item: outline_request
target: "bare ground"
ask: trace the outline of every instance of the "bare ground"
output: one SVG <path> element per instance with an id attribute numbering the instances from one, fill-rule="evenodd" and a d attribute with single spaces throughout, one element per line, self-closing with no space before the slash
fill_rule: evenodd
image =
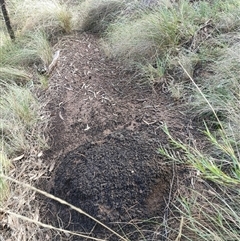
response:
<path id="1" fill-rule="evenodd" d="M 42 94 L 48 102 L 47 108 L 51 116 L 51 125 L 49 132 L 51 149 L 44 153 L 45 160 L 50 164 L 49 179 L 41 181 L 41 188 L 59 197 L 80 208 L 131 240 L 160 240 L 167 240 L 166 230 L 160 228 L 160 223 L 164 222 L 169 218 L 168 205 L 178 189 L 178 177 L 189 182 L 186 177 L 187 169 L 176 170 L 172 165 L 167 165 L 157 151 L 160 145 L 167 145 L 168 141 L 161 127 L 165 122 L 175 137 L 188 138 L 191 123 L 182 113 L 179 106 L 162 89 L 161 84 L 154 87 L 141 83 L 132 77 L 133 73 L 127 71 L 118 63 L 107 58 L 99 47 L 98 38 L 92 35 L 77 33 L 63 38 L 54 46 L 55 50 L 61 49 L 61 54 L 59 62 L 50 79 L 49 88 Z M 64 206 L 50 200 L 43 199 L 42 214 L 46 222 L 71 230 L 89 233 L 95 237 L 107 238 L 109 240 L 119 240 L 111 234 L 88 218 L 71 210 Z M 66 240 L 84 240 L 78 237 L 66 237 Z M 58 235 L 55 240 L 61 240 Z"/>

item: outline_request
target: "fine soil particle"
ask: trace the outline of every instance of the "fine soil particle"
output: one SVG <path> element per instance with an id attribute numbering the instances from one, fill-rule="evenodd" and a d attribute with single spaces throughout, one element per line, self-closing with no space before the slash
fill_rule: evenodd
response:
<path id="1" fill-rule="evenodd" d="M 94 35 L 77 34 L 65 37 L 55 46 L 55 50 L 62 49 L 58 65 L 51 76 L 49 87 L 42 95 L 48 102 L 47 108 L 51 117 L 51 126 L 48 132 L 51 147 L 44 155 L 50 167 L 49 178 L 40 184 L 41 188 L 57 196 L 78 207 L 100 221 L 132 240 L 142 240 L 147 237 L 151 240 L 161 240 L 162 234 L 160 230 L 156 231 L 165 214 L 165 208 L 170 196 L 168 192 L 173 192 L 176 187 L 169 185 L 172 181 L 172 165 L 165 165 L 157 150 L 161 145 L 167 144 L 168 140 L 162 130 L 162 124 L 166 123 L 174 135 L 179 137 L 186 136 L 185 117 L 179 112 L 177 107 L 168 96 L 161 91 L 161 86 L 153 90 L 152 86 L 144 85 L 132 80 L 132 74 L 125 70 L 120 64 L 109 59 L 102 52 L 99 47 L 98 40 Z M 45 200 L 47 204 L 42 207 L 42 214 L 46 222 L 71 230 L 83 232 L 110 240 L 118 240 L 117 236 L 112 236 L 107 230 L 84 215 L 71 210 L 66 206 L 50 200 Z M 82 240 L 84 239 L 74 236 L 71 240 Z"/>

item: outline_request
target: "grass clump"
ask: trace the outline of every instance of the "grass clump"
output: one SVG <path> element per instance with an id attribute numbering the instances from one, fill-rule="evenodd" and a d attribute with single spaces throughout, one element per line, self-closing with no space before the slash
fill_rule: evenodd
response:
<path id="1" fill-rule="evenodd" d="M 19 68 L 7 67 L 0 67 L 0 76 L 2 80 L 12 82 L 20 83 L 24 83 L 28 81 L 29 81 L 31 76 L 23 69 Z"/>
<path id="2" fill-rule="evenodd" d="M 13 155 L 15 153 L 23 153 L 29 151 L 33 142 L 37 140 L 37 137 L 32 134 L 35 126 L 37 124 L 39 116 L 38 114 L 39 106 L 36 99 L 33 96 L 29 89 L 15 85 L 8 85 L 1 91 L 0 106 L 0 117 L 1 137 L 1 141 L 2 147 L 5 153 L 9 156 Z"/>
<path id="3" fill-rule="evenodd" d="M 4 82 L 11 83 L 25 84 L 30 81 L 34 78 L 34 74 L 40 69 L 46 69 L 52 61 L 52 51 L 50 43 L 47 38 L 47 36 L 44 32 L 40 31 L 35 31 L 28 35 L 20 37 L 14 42 L 7 41 L 4 45 L 0 47 L 1 56 L 0 61 L 0 77 Z M 37 77 L 35 75 L 35 80 Z"/>
<path id="4" fill-rule="evenodd" d="M 231 118 L 234 113 L 238 112 L 236 105 L 239 101 L 239 80 L 240 82 L 239 74 L 240 76 L 239 66 L 240 62 L 239 57 L 240 52 L 239 49 L 240 45 L 237 42 L 227 47 L 226 46 L 224 51 L 222 51 L 222 55 L 215 59 L 212 63 L 208 65 L 207 69 L 206 69 L 209 73 L 205 78 L 200 84 L 202 90 L 216 111 L 222 114 L 227 117 Z M 194 100 L 191 105 L 193 108 L 193 112 L 197 115 L 204 115 L 211 112 L 210 108 L 202 98 L 196 92 Z"/>
<path id="5" fill-rule="evenodd" d="M 1 218 L 1 223 L 5 224 L 7 219 L 9 231 L 3 229 L 2 234 L 5 239 L 16 237 L 21 240 L 32 240 L 36 233 L 42 234 L 41 230 L 35 227 L 31 227 L 22 221 L 13 216 L 7 215 L 5 211 L 9 210 L 29 216 L 36 220 L 38 217 L 38 207 L 35 202 L 35 193 L 31 192 L 23 187 L 12 184 L 2 176 L 7 176 L 30 183 L 32 183 L 37 180 L 46 172 L 46 168 L 36 154 L 48 148 L 44 136 L 43 129 L 45 125 L 46 119 L 43 115 L 40 102 L 36 98 L 28 86 L 21 84 L 21 86 L 12 83 L 2 82 L 0 89 L 0 140 L 1 144 L 0 159 L 0 207 L 4 214 Z M 11 226 L 14 222 L 15 226 Z"/>
<path id="6" fill-rule="evenodd" d="M 139 12 L 132 18 L 125 15 L 120 18 L 108 27 L 104 40 L 103 45 L 107 54 L 111 57 L 118 59 L 125 63 L 132 69 L 134 67 L 148 75 L 149 73 L 145 71 L 150 65 L 158 71 L 157 64 L 160 60 L 164 62 L 167 59 L 165 66 L 165 76 L 170 76 L 181 81 L 187 77 L 179 66 L 178 61 L 185 62 L 188 66 L 193 75 L 199 66 L 204 67 L 211 63 L 220 55 L 222 50 L 227 47 L 227 43 L 218 40 L 222 34 L 239 31 L 239 20 L 240 6 L 239 1 L 234 0 L 228 1 L 219 0 L 215 1 L 194 1 L 192 4 L 185 0 L 176 3 L 171 3 L 170 1 L 158 2 L 155 7 L 148 9 L 139 9 Z"/>
<path id="7" fill-rule="evenodd" d="M 206 128 L 206 133 L 211 147 L 207 152 L 200 151 L 194 146 L 188 145 L 174 139 L 171 135 L 166 127 L 164 129 L 169 138 L 175 150 L 171 149 L 161 148 L 160 153 L 176 163 L 182 163 L 190 165 L 196 174 L 193 178 L 195 179 L 195 185 L 188 188 L 190 195 L 182 195 L 179 199 L 176 207 L 184 220 L 182 228 L 183 229 L 182 236 L 190 240 L 240 240 L 240 235 L 239 229 L 240 225 L 240 203 L 239 195 L 240 173 L 240 158 L 238 150 L 235 145 L 226 135 L 222 130 L 221 135 L 215 136 Z M 178 154 L 179 152 L 183 154 L 180 157 Z M 194 187 L 198 184 L 198 190 Z"/>
<path id="8" fill-rule="evenodd" d="M 33 32 L 29 35 L 27 35 L 17 39 L 15 43 L 9 42 L 1 48 L 1 56 L 0 65 L 3 66 L 13 66 L 11 67 L 18 66 L 26 66 L 38 61 L 41 61 L 46 64 L 50 62 L 52 58 L 52 53 L 51 49 L 50 44 L 45 33 L 40 31 L 36 31 L 38 32 Z"/>
<path id="9" fill-rule="evenodd" d="M 9 41 L 1 48 L 1 53 L 0 66 L 5 67 L 15 67 L 24 66 L 28 65 L 33 62 L 37 55 L 35 50 L 28 48 L 25 46 L 26 44 L 27 43 L 23 44 L 23 39 L 18 39 L 16 43 L 13 43 Z"/>
<path id="10" fill-rule="evenodd" d="M 185 144 L 180 141 L 176 141 L 170 134 L 166 126 L 164 129 L 174 147 L 179 150 L 184 154 L 182 159 L 180 156 L 176 156 L 174 151 L 172 151 L 162 148 L 160 149 L 160 153 L 166 156 L 170 159 L 176 162 L 187 163 L 191 165 L 197 170 L 198 170 L 201 176 L 218 184 L 223 185 L 233 184 L 234 185 L 240 183 L 239 175 L 240 167 L 238 152 L 235 151 L 235 146 L 232 146 L 230 141 L 226 137 L 225 133 L 221 131 L 221 139 L 219 139 L 219 136 L 214 136 L 207 127 L 205 134 L 206 134 L 211 145 L 211 153 L 207 154 L 197 150 L 197 148 L 189 146 Z"/>
<path id="11" fill-rule="evenodd" d="M 2 225 L 8 225 L 8 230 L 3 228 L 2 233 L 3 239 L 12 238 L 16 238 L 22 240 L 36 240 L 34 236 L 40 237 L 44 232 L 37 227 L 31 227 L 24 222 L 13 216 L 7 214 L 7 210 L 30 217 L 36 221 L 39 216 L 38 206 L 35 201 L 35 193 L 30 191 L 23 187 L 15 185 L 6 180 L 3 176 L 11 177 L 32 184 L 42 176 L 47 170 L 41 159 L 36 155 L 47 148 L 46 140 L 44 136 L 43 130 L 46 120 L 41 109 L 42 104 L 37 100 L 29 86 L 23 84 L 19 85 L 12 83 L 2 81 L 0 87 L 0 140 L 1 144 L 0 159 L 0 208 L 2 212 L 1 221 Z"/>
<path id="12" fill-rule="evenodd" d="M 52 1 L 46 0 L 42 1 L 30 0 L 18 1 L 20 0 L 15 0 L 12 5 L 10 13 L 11 13 L 13 26 L 22 34 L 30 31 L 39 30 L 45 31 L 50 36 L 57 32 L 62 31 L 68 33 L 72 30 L 72 13 L 70 8 L 68 5 L 57 0 Z"/>
<path id="13" fill-rule="evenodd" d="M 128 21 L 126 18 L 110 26 L 107 33 L 106 44 L 110 49 L 111 55 L 118 58 L 129 59 L 135 61 L 154 61 L 156 57 L 163 58 L 168 54 L 176 54 L 181 46 L 189 40 L 197 30 L 199 25 L 204 22 L 204 17 L 196 19 L 195 9 L 187 1 L 183 1 L 180 5 L 173 5 L 170 7 L 167 5 L 163 5 L 150 11 L 142 11 L 138 18 Z M 186 15 L 188 15 L 188 19 L 186 19 Z"/>
<path id="14" fill-rule="evenodd" d="M 110 23 L 114 22 L 123 9 L 125 5 L 125 1 L 113 0 L 102 0 L 100 1 L 93 0 L 89 1 L 85 1 L 82 3 L 80 8 L 81 16 L 78 24 L 80 25 L 80 29 L 84 31 L 95 33 L 102 33 L 106 30 Z"/>

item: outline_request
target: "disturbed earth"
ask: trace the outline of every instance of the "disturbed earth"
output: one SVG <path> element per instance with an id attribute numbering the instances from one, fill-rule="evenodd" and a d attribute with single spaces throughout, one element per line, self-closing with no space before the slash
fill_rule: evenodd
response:
<path id="1" fill-rule="evenodd" d="M 158 147 L 167 145 L 168 140 L 162 128 L 165 123 L 173 135 L 180 138 L 185 136 L 191 127 L 186 118 L 179 110 L 178 106 L 164 89 L 162 84 L 150 85 L 139 80 L 136 72 L 130 71 L 117 62 L 108 58 L 99 47 L 99 39 L 93 35 L 77 33 L 63 38 L 54 46 L 55 51 L 61 50 L 57 66 L 52 73 L 48 88 L 42 95 L 48 102 L 47 109 L 51 117 L 51 125 L 48 131 L 50 149 L 44 153 L 45 158 L 50 165 L 49 179 L 41 181 L 41 188 L 79 208 L 130 240 L 166 240 L 166 230 L 162 229 L 160 223 L 164 223 L 169 217 L 169 205 L 172 198 L 177 189 L 176 172 L 179 176 L 183 170 L 177 170 L 159 154 Z M 73 231 L 81 232 L 91 236 L 111 240 L 121 240 L 117 236 L 112 234 L 103 227 L 84 215 L 72 210 L 67 206 L 51 200 L 43 199 L 42 215 L 47 223 Z M 75 236 L 66 236 L 66 240 L 83 240 L 85 239 Z M 51 240 L 60 240 L 59 236 L 54 236 Z"/>

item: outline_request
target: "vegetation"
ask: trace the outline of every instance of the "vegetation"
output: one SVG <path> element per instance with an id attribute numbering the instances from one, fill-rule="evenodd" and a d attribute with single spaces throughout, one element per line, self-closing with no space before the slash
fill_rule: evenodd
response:
<path id="1" fill-rule="evenodd" d="M 47 88 L 47 76 L 41 77 L 36 70 L 41 66 L 48 67 L 53 58 L 51 44 L 59 34 L 70 32 L 72 27 L 72 20 L 71 9 L 59 1 L 45 1 L 27 0 L 23 1 L 14 0 L 7 1 L 6 5 L 15 35 L 15 42 L 10 40 L 6 27 L 3 21 L 0 22 L 0 90 L 0 140 L 1 144 L 0 153 L 0 209 L 6 214 L 8 210 L 14 215 L 8 215 L 1 216 L 1 222 L 12 224 L 17 228 L 10 233 L 4 233 L 4 238 L 23 240 L 36 240 L 42 235 L 43 231 L 36 226 L 27 225 L 25 219 L 18 219 L 18 215 L 27 217 L 31 220 L 38 221 L 38 204 L 33 205 L 35 198 L 35 191 L 28 188 L 22 185 L 18 185 L 5 180 L 7 176 L 20 181 L 34 185 L 35 181 L 46 172 L 47 166 L 40 160 L 41 154 L 48 147 L 45 136 L 44 130 L 46 127 L 48 119 L 43 107 L 45 104 L 43 100 L 37 98 L 35 93 L 38 88 Z"/>
<path id="2" fill-rule="evenodd" d="M 238 41 L 240 26 L 239 18 L 240 10 L 240 2 L 234 0 L 228 1 L 216 0 L 214 1 L 195 1 L 191 3 L 187 1 L 179 1 L 175 4 L 168 1 L 159 1 L 159 5 L 149 10 L 141 10 L 139 14 L 135 14 L 130 17 L 121 17 L 107 29 L 103 44 L 107 54 L 111 57 L 116 58 L 126 63 L 129 68 L 141 71 L 151 84 L 157 84 L 163 82 L 168 83 L 168 90 L 175 99 L 182 99 L 186 105 L 187 113 L 194 118 L 205 122 L 205 133 L 208 140 L 208 147 L 200 151 L 197 147 L 174 139 L 166 127 L 164 129 L 170 140 L 171 148 L 160 147 L 160 153 L 175 163 L 188 164 L 195 172 L 195 179 L 199 186 L 201 191 L 192 187 L 189 196 L 182 194 L 176 203 L 176 207 L 181 215 L 179 229 L 170 229 L 180 241 L 181 236 L 188 240 L 240 240 L 239 224 L 240 208 L 238 187 L 240 182 L 239 129 L 239 45 Z"/>
<path id="3" fill-rule="evenodd" d="M 75 30 L 88 31 L 102 35 L 102 45 L 107 55 L 124 63 L 129 69 L 138 71 L 153 86 L 162 82 L 167 83 L 168 90 L 172 97 L 185 103 L 188 115 L 205 123 L 205 132 L 209 147 L 201 151 L 195 146 L 174 139 L 168 129 L 164 127 L 165 132 L 171 144 L 171 148 L 161 147 L 159 152 L 169 160 L 190 166 L 195 174 L 195 179 L 202 191 L 192 187 L 189 196 L 181 195 L 174 205 L 180 215 L 179 230 L 170 229 L 180 241 L 181 236 L 188 240 L 240 240 L 240 202 L 239 198 L 240 168 L 239 143 L 240 139 L 240 86 L 240 46 L 239 42 L 240 32 L 240 0 L 188 1 L 157 1 L 151 6 L 140 1 L 100 0 L 80 1 L 74 9 L 70 3 L 63 1 L 11 0 L 7 5 L 16 38 L 15 42 L 11 42 L 4 26 L 0 24 L 0 132 L 1 147 L 0 152 L 0 176 L 9 176 L 27 183 L 30 177 L 41 170 L 43 174 L 47 167 L 42 166 L 35 169 L 34 165 L 38 154 L 47 147 L 44 135 L 39 127 L 43 127 L 47 120 L 42 108 L 43 103 L 35 97 L 35 88 L 42 87 L 47 88 L 47 76 L 40 77 L 33 68 L 40 65 L 48 67 L 52 60 L 51 44 L 60 35 Z M 18 184 L 9 186 L 5 178 L 0 178 L 0 210 L 8 209 L 8 200 L 14 195 L 17 199 L 9 213 L 17 212 L 24 216 L 29 216 L 33 223 L 40 225 L 36 216 L 37 211 L 30 208 L 30 203 L 35 195 L 36 190 Z M 19 240 L 27 240 L 35 228 L 28 227 L 28 236 L 18 234 Z M 22 169 L 17 175 L 12 164 L 15 159 L 16 167 Z M 18 221 L 19 228 L 26 230 L 25 223 Z M 24 157 L 26 164 L 20 162 Z M 27 175 L 20 175 L 23 171 Z"/>
<path id="4" fill-rule="evenodd" d="M 57 33 L 58 31 L 67 32 L 71 31 L 72 21 L 72 15 L 67 5 L 56 1 L 46 1 L 42 2 L 31 0 L 19 1 L 10 1 L 7 5 L 14 30 L 16 34 L 16 40 L 12 43 L 7 35 L 4 23 L 0 26 L 2 40 L 0 48 L 1 53 L 0 64 L 0 83 L 1 91 L 0 106 L 1 112 L 0 121 L 2 133 L 1 140 L 3 152 L 9 157 L 18 153 L 24 153 L 31 149 L 34 142 L 38 140 L 37 146 L 43 141 L 39 139 L 41 133 L 34 135 L 31 134 L 36 125 L 41 118 L 41 105 L 34 95 L 34 89 L 41 81 L 40 76 L 37 75 L 37 68 L 40 66 L 48 67 L 52 60 L 53 56 L 51 47 L 52 33 Z"/>
<path id="5" fill-rule="evenodd" d="M 81 18 L 79 20 L 79 24 L 82 31 L 85 31 L 95 33 L 103 34 L 111 22 L 113 22 L 120 13 L 124 6 L 124 1 L 113 0 L 111 1 L 102 0 L 98 1 L 91 0 L 89 1 L 85 1 L 81 4 L 80 9 Z"/>
<path id="6" fill-rule="evenodd" d="M 47 32 L 51 36 L 59 31 L 66 32 L 70 32 L 72 28 L 72 15 L 70 7 L 63 2 L 56 0 L 52 1 L 44 0 L 40 2 L 35 0 L 24 0 L 20 5 L 18 0 L 13 0 L 10 7 L 12 23 L 18 34 L 23 34 L 27 32 L 37 30 L 37 31 L 41 30 Z"/>
<path id="7" fill-rule="evenodd" d="M 223 130 L 219 131 L 219 136 L 215 136 L 206 128 L 206 132 L 209 142 L 212 146 L 210 151 L 206 152 L 200 151 L 195 147 L 187 145 L 180 141 L 176 141 L 170 134 L 166 126 L 164 129 L 169 138 L 172 145 L 172 149 L 164 148 L 160 148 L 160 153 L 176 163 L 189 164 L 196 173 L 195 182 L 190 190 L 191 195 L 187 196 L 180 196 L 177 208 L 183 219 L 184 217 L 184 223 L 182 226 L 186 231 L 182 235 L 189 240 L 237 240 L 240 238 L 239 227 L 239 193 L 238 189 L 240 181 L 239 170 L 239 155 L 235 145 L 236 143 L 231 141 Z M 195 184 L 200 187 L 200 191 L 195 188 Z M 178 151 L 183 154 L 177 155 Z"/>

